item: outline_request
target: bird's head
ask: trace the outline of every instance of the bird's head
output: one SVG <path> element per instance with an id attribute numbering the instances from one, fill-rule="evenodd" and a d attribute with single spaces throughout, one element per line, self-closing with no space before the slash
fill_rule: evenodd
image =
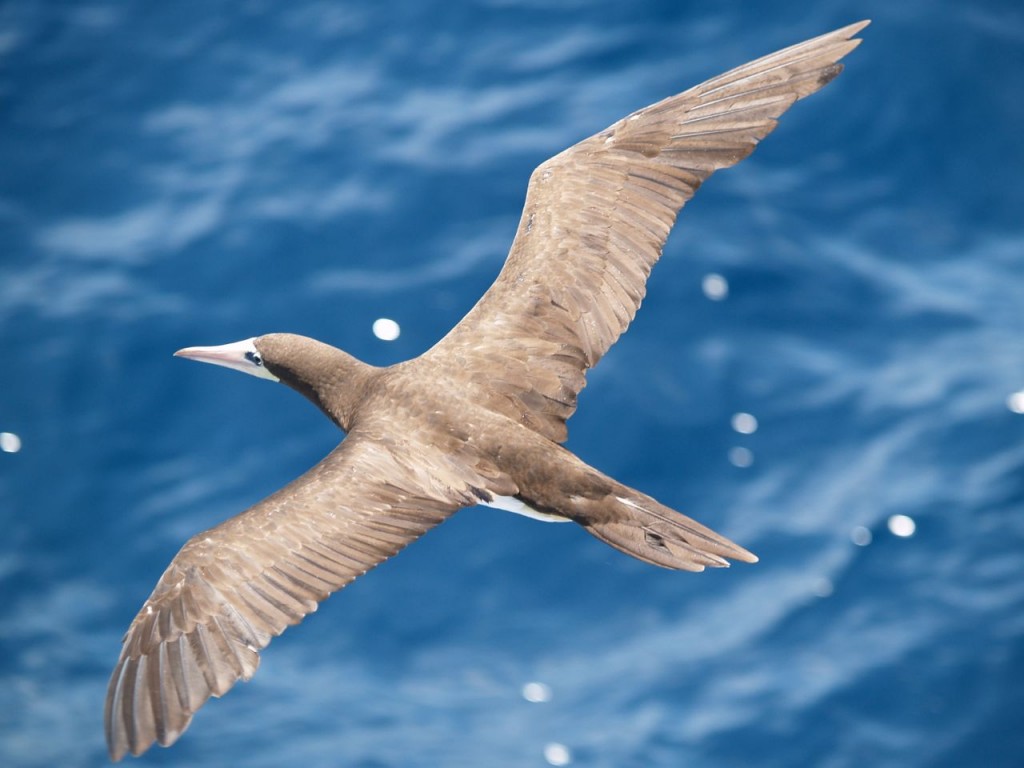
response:
<path id="1" fill-rule="evenodd" d="M 218 365 L 274 381 L 281 381 L 280 377 L 271 371 L 267 364 L 266 353 L 260 348 L 261 336 L 217 346 L 199 347 L 189 347 L 177 351 L 173 355 L 188 359 Z"/>
<path id="2" fill-rule="evenodd" d="M 288 385 L 309 399 L 344 429 L 348 428 L 347 424 L 351 409 L 349 401 L 359 390 L 359 380 L 366 376 L 369 368 L 341 350 L 305 336 L 283 333 L 274 333 L 217 346 L 185 348 L 175 352 L 175 356 L 218 365 Z"/>

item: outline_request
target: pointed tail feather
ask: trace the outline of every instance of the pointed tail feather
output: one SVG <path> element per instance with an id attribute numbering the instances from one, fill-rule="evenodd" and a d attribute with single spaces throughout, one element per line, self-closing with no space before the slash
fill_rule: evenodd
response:
<path id="1" fill-rule="evenodd" d="M 579 521 L 592 535 L 621 551 L 645 562 L 670 569 L 693 571 L 703 571 L 705 567 L 729 567 L 728 558 L 750 563 L 757 562 L 758 558 L 750 552 L 695 521 L 637 492 L 632 492 L 631 498 L 618 496 L 605 499 L 599 514 L 588 515 L 586 520 Z"/>

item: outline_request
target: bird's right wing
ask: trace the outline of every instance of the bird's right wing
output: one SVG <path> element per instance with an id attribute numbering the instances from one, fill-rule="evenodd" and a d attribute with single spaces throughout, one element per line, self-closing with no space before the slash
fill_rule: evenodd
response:
<path id="1" fill-rule="evenodd" d="M 248 680 L 258 668 L 259 652 L 275 636 L 317 608 L 318 602 L 392 555 L 463 506 L 475 503 L 471 473 L 439 451 L 417 451 L 414 446 L 394 444 L 381 435 L 368 436 L 355 430 L 331 454 L 291 484 L 241 514 L 189 540 L 173 560 L 124 636 L 122 651 L 109 684 L 105 710 L 106 734 L 111 757 L 117 761 L 128 751 L 138 756 L 156 741 L 167 747 L 180 736 L 208 697 L 224 695 L 238 679 Z"/>

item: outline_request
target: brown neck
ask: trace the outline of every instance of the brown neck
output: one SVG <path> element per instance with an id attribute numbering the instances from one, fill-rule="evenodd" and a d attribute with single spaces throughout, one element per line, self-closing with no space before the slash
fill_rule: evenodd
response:
<path id="1" fill-rule="evenodd" d="M 286 384 L 307 398 L 345 431 L 349 431 L 357 407 L 378 369 L 362 362 L 342 350 L 310 338 L 291 334 L 270 334 L 259 338 L 258 345 L 264 356 L 267 369 Z"/>

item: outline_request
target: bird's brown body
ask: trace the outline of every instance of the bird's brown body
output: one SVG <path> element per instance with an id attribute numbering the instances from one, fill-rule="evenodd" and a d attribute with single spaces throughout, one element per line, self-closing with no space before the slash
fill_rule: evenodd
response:
<path id="1" fill-rule="evenodd" d="M 339 446 L 307 473 L 243 513 L 191 539 L 175 557 L 129 629 L 109 687 L 106 709 L 107 737 L 112 759 L 176 741 L 202 703 L 256 673 L 260 650 L 289 625 L 297 623 L 327 597 L 463 507 L 481 503 L 546 518 L 576 522 L 598 538 L 636 558 L 668 568 L 696 571 L 756 557 L 726 538 L 589 466 L 562 446 L 586 375 L 630 324 L 644 295 L 646 281 L 681 207 L 712 172 L 745 158 L 795 101 L 823 87 L 842 70 L 837 62 L 860 42 L 852 37 L 868 23 L 863 21 L 747 64 L 634 114 L 545 162 L 532 174 L 522 219 L 506 264 L 491 289 L 446 337 L 417 359 L 386 368 L 371 367 L 324 343 L 288 334 L 272 334 L 220 347 L 183 349 L 179 354 L 285 383 L 311 400 L 348 435 Z"/>

